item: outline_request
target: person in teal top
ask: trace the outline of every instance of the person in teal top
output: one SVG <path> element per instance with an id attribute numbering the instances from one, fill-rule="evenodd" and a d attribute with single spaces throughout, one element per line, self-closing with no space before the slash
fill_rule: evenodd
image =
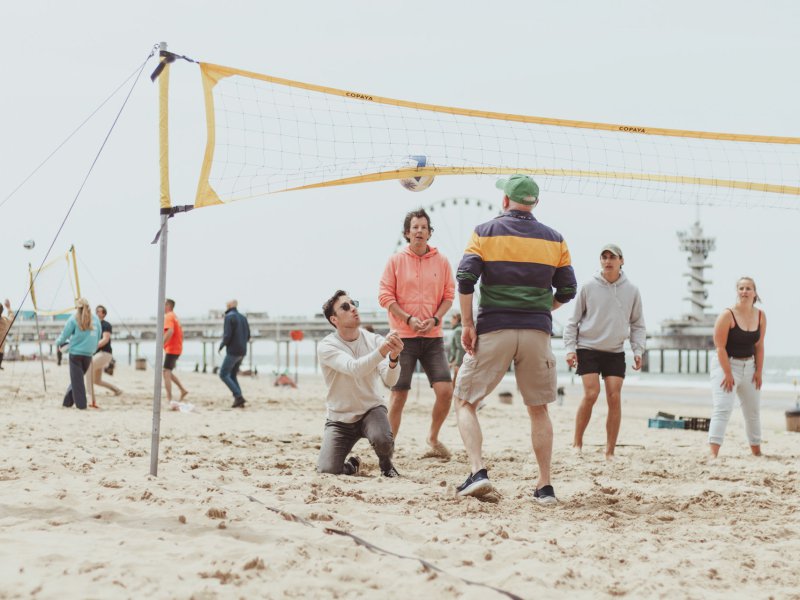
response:
<path id="1" fill-rule="evenodd" d="M 82 410 L 87 408 L 87 385 L 92 386 L 91 378 L 86 378 L 86 384 L 84 379 L 92 364 L 92 357 L 97 349 L 101 334 L 101 324 L 99 318 L 93 314 L 88 301 L 84 298 L 79 298 L 76 303 L 76 313 L 70 317 L 56 342 L 56 346 L 60 348 L 69 342 L 69 354 L 70 384 L 67 389 L 63 401 L 63 407 L 75 407 Z"/>

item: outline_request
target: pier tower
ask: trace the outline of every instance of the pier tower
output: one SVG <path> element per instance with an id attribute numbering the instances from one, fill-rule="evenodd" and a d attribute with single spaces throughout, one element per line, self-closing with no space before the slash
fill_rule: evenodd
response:
<path id="1" fill-rule="evenodd" d="M 689 278 L 687 285 L 689 292 L 689 296 L 683 299 L 690 301 L 690 312 L 685 317 L 689 320 L 701 322 L 706 320 L 705 309 L 712 307 L 706 303 L 708 296 L 706 286 L 712 282 L 704 278 L 704 270 L 713 266 L 706 262 L 710 251 L 715 250 L 715 238 L 703 235 L 702 227 L 699 221 L 695 221 L 690 231 L 681 231 L 677 233 L 680 244 L 680 249 L 690 254 L 687 260 L 689 271 L 683 275 Z"/>
<path id="2" fill-rule="evenodd" d="M 690 304 L 688 313 L 684 313 L 680 318 L 672 318 L 662 321 L 660 333 L 650 336 L 644 362 L 644 370 L 650 370 L 650 351 L 655 350 L 659 351 L 659 371 L 665 372 L 665 354 L 676 355 L 678 372 L 709 372 L 709 351 L 714 350 L 713 331 L 717 315 L 706 311 L 712 307 L 707 302 L 710 279 L 706 279 L 706 270 L 713 266 L 707 262 L 710 251 L 715 250 L 715 238 L 705 235 L 698 217 L 688 231 L 677 232 L 680 250 L 688 253 L 687 261 L 688 271 L 684 275 L 687 279 L 688 296 L 684 297 Z"/>

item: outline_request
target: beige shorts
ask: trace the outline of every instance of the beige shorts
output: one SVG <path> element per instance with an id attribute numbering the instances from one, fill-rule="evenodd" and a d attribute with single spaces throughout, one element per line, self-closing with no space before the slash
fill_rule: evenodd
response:
<path id="1" fill-rule="evenodd" d="M 479 335 L 475 354 L 465 356 L 455 384 L 454 395 L 458 398 L 473 404 L 485 398 L 500 382 L 513 361 L 516 382 L 525 404 L 531 406 L 545 405 L 556 400 L 557 380 L 555 359 L 551 347 L 550 335 L 540 330 L 528 329 L 505 329 Z"/>

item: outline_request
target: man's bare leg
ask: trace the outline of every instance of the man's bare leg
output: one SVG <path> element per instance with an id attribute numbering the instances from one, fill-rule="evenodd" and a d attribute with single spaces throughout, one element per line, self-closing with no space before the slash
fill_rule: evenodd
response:
<path id="1" fill-rule="evenodd" d="M 459 431 L 470 462 L 471 473 L 474 474 L 480 470 L 485 468 L 482 458 L 482 433 L 477 416 L 476 407 L 472 404 L 455 397 L 456 414 Z"/>
<path id="2" fill-rule="evenodd" d="M 533 450 L 536 458 L 539 471 L 539 476 L 536 486 L 536 490 L 546 485 L 550 485 L 550 475 L 553 441 L 553 431 L 548 410 L 547 405 L 540 406 L 527 406 L 528 413 L 531 421 L 531 437 Z"/>
<path id="3" fill-rule="evenodd" d="M 408 396 L 408 390 L 399 390 L 397 391 L 392 391 L 390 395 L 388 418 L 394 439 L 396 440 L 398 433 L 402 417 L 402 413 Z"/>
<path id="4" fill-rule="evenodd" d="M 450 451 L 439 441 L 439 434 L 442 426 L 448 415 L 452 402 L 453 390 L 453 386 L 451 382 L 437 382 L 433 384 L 433 388 L 435 395 L 435 402 L 432 410 L 430 430 L 427 441 L 433 452 L 438 453 L 440 458 L 450 458 Z"/>
<path id="5" fill-rule="evenodd" d="M 181 392 L 180 400 L 183 400 L 188 393 L 189 393 L 187 389 L 183 386 L 179 380 L 175 375 L 174 372 L 170 371 L 170 375 L 175 384 L 177 385 Z"/>
<path id="6" fill-rule="evenodd" d="M 164 382 L 166 394 L 166 400 L 171 403 L 172 399 L 172 390 L 171 369 L 162 369 L 162 377 Z"/>
<path id="7" fill-rule="evenodd" d="M 599 374 L 595 373 L 582 375 L 582 379 L 584 390 L 584 395 L 580 405 L 576 414 L 576 422 L 573 446 L 579 450 L 582 448 L 583 440 L 583 436 L 591 418 L 593 407 L 600 393 L 600 383 Z"/>
<path id="8" fill-rule="evenodd" d="M 622 377 L 608 376 L 604 380 L 608 410 L 606 425 L 607 433 L 607 442 L 605 456 L 607 460 L 613 460 L 615 449 L 620 428 L 621 418 L 621 391 L 624 380 Z"/>

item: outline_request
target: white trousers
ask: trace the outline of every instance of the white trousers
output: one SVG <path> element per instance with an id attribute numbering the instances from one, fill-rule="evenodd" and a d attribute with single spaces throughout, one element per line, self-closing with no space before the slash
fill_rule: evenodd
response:
<path id="1" fill-rule="evenodd" d="M 713 357 L 710 377 L 712 389 L 712 414 L 709 429 L 709 443 L 721 445 L 730 416 L 734 406 L 736 395 L 739 398 L 744 419 L 746 435 L 750 446 L 761 445 L 760 401 L 760 391 L 756 389 L 752 380 L 755 370 L 755 358 L 744 359 L 730 358 L 731 371 L 734 379 L 734 386 L 730 392 L 726 392 L 721 386 L 724 376 L 724 372 L 718 361 L 717 357 Z"/>

